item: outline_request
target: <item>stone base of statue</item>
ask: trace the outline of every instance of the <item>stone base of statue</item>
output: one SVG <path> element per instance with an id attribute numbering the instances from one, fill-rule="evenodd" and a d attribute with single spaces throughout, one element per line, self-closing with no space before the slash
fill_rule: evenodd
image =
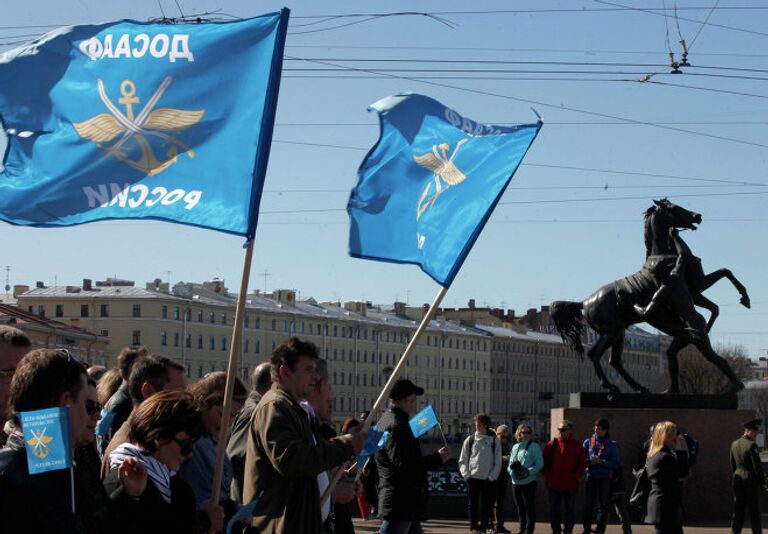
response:
<path id="1" fill-rule="evenodd" d="M 627 493 L 631 492 L 633 480 L 632 469 L 643 460 L 639 457 L 641 446 L 649 437 L 649 427 L 659 421 L 672 421 L 683 431 L 699 442 L 699 454 L 688 479 L 684 481 L 684 504 L 688 523 L 729 519 L 732 509 L 731 470 L 729 460 L 730 443 L 743 433 L 742 423 L 756 417 L 754 410 L 738 410 L 736 396 L 708 396 L 634 394 L 580 393 L 571 395 L 570 407 L 551 409 L 551 435 L 556 436 L 559 423 L 565 419 L 574 423 L 574 437 L 582 440 L 591 434 L 594 421 L 600 418 L 609 419 L 611 436 L 619 445 Z"/>

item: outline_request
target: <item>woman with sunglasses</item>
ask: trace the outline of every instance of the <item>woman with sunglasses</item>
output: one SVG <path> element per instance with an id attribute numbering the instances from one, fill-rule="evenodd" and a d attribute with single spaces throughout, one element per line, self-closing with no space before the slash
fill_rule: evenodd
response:
<path id="1" fill-rule="evenodd" d="M 207 504 L 201 511 L 197 511 L 195 496 L 189 485 L 176 474 L 184 460 L 192 454 L 195 442 L 202 430 L 201 415 L 191 394 L 185 391 L 161 391 L 146 399 L 134 410 L 128 421 L 128 441 L 119 445 L 109 456 L 110 470 L 104 482 L 104 486 L 119 509 L 126 531 L 147 534 L 186 534 L 221 530 L 223 526 L 223 512 L 220 506 Z M 126 483 L 137 468 L 136 462 L 142 464 L 147 474 L 142 483 L 134 478 L 132 483 Z"/>
<path id="2" fill-rule="evenodd" d="M 530 534 L 534 532 L 536 520 L 536 493 L 538 477 L 538 473 L 544 466 L 541 448 L 533 439 L 532 428 L 526 424 L 520 424 L 517 428 L 515 434 L 516 443 L 511 449 L 508 471 L 511 476 L 513 491 L 519 514 L 520 526 L 518 534 Z"/>

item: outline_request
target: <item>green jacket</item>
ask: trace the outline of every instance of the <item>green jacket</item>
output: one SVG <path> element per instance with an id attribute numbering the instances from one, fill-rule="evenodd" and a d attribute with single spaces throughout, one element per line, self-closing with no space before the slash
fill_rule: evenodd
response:
<path id="1" fill-rule="evenodd" d="M 756 487 L 762 486 L 765 482 L 760 457 L 755 442 L 745 436 L 741 436 L 731 444 L 730 459 L 734 482 L 739 481 L 754 485 Z"/>

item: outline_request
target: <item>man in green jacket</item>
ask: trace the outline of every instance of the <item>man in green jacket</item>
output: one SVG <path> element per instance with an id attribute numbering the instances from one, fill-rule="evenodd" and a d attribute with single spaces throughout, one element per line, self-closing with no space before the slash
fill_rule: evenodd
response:
<path id="1" fill-rule="evenodd" d="M 746 508 L 749 507 L 749 512 L 753 534 L 762 533 L 758 497 L 759 493 L 765 482 L 758 450 L 755 441 L 761 419 L 755 419 L 744 423 L 744 434 L 732 443 L 730 453 L 730 461 L 733 474 L 734 502 L 734 509 L 731 524 L 731 533 L 737 534 L 741 533 Z"/>
<path id="2" fill-rule="evenodd" d="M 254 412 L 248 437 L 245 467 L 244 492 L 244 504 L 258 499 L 253 514 L 252 526 L 261 534 L 321 534 L 322 520 L 317 475 L 349 460 L 359 453 L 365 442 L 366 434 L 358 430 L 331 440 L 315 440 L 309 418 L 299 402 L 312 395 L 312 388 L 320 378 L 316 370 L 317 348 L 311 343 L 301 341 L 297 338 L 291 338 L 276 348 L 271 360 L 272 387 L 262 398 Z"/>

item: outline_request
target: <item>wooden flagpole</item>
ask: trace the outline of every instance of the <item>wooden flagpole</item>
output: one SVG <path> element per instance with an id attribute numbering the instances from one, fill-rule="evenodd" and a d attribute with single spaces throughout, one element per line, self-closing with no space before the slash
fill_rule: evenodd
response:
<path id="1" fill-rule="evenodd" d="M 223 408 L 222 412 L 221 425 L 218 436 L 216 462 L 215 466 L 211 496 L 211 502 L 215 504 L 219 503 L 222 476 L 226 443 L 229 427 L 228 423 L 232 412 L 232 398 L 236 376 L 237 364 L 241 346 L 243 319 L 252 260 L 254 244 L 254 239 L 251 239 L 246 247 L 240 286 L 236 307 L 232 338 L 230 348 Z"/>
<path id="2" fill-rule="evenodd" d="M 376 401 L 364 423 L 362 428 L 365 432 L 370 426 L 377 413 L 387 400 L 389 392 L 405 366 L 408 358 L 416 346 L 422 334 L 426 329 L 431 319 L 446 293 L 449 288 L 440 286 L 441 288 L 414 334 Z M 336 473 L 321 498 L 321 507 L 328 499 L 331 493 L 343 475 L 350 462 L 346 462 Z"/>

